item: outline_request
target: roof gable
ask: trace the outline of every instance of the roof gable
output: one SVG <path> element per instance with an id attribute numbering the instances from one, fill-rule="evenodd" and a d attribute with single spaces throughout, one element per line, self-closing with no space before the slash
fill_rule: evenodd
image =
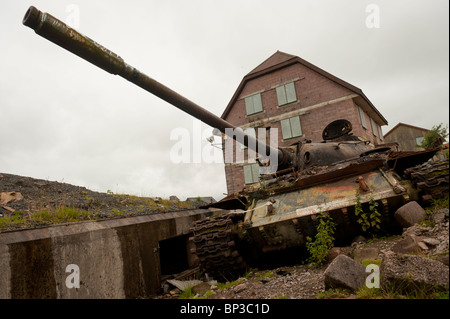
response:
<path id="1" fill-rule="evenodd" d="M 334 82 L 342 86 L 359 95 L 361 98 L 356 99 L 363 103 L 367 104 L 368 108 L 372 109 L 374 113 L 378 116 L 385 125 L 388 125 L 387 121 L 375 107 L 360 89 L 340 79 L 318 67 L 299 57 L 278 51 L 271 56 L 247 74 L 243 79 L 239 85 L 232 98 L 228 104 L 221 117 L 225 118 L 228 114 L 236 101 L 247 82 L 274 71 L 278 70 L 296 63 L 299 63 L 308 68 L 316 72 Z"/>
<path id="2" fill-rule="evenodd" d="M 279 51 L 275 53 L 259 65 L 249 73 L 246 75 L 248 76 L 259 72 L 273 67 L 277 65 L 285 62 L 291 59 L 295 59 L 295 56 Z"/>
<path id="3" fill-rule="evenodd" d="M 423 131 L 427 132 L 431 130 L 407 124 L 399 122 L 399 123 L 390 130 L 384 135 L 384 137 L 388 136 L 390 134 L 401 126 L 404 126 L 412 128 Z"/>

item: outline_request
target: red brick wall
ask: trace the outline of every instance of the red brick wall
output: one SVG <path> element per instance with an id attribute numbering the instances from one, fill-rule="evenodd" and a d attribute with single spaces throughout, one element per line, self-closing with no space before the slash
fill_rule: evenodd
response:
<path id="1" fill-rule="evenodd" d="M 232 108 L 224 119 L 238 126 L 265 119 L 292 111 L 298 110 L 354 94 L 351 91 L 302 65 L 297 63 L 247 82 Z M 278 140 L 281 147 L 290 145 L 300 139 L 307 138 L 315 142 L 322 142 L 322 131 L 328 124 L 337 119 L 347 119 L 352 123 L 354 135 L 360 136 L 376 144 L 381 144 L 377 133 L 377 137 L 373 136 L 369 117 L 366 113 L 366 129 L 362 128 L 358 107 L 351 98 L 309 110 L 306 114 L 300 115 L 300 119 L 303 135 L 299 138 L 295 138 L 282 141 L 281 124 L 279 120 L 272 121 L 264 126 L 278 128 L 279 136 Z M 242 165 L 225 165 L 228 193 L 240 191 L 245 185 Z M 295 79 L 295 86 L 297 101 L 284 106 L 278 107 L 276 91 L 276 86 L 287 83 Z M 261 92 L 263 112 L 254 115 L 246 116 L 244 97 Z"/>

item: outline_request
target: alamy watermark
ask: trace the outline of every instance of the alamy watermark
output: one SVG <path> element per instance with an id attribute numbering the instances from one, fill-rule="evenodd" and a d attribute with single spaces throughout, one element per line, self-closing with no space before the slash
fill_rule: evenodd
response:
<path id="1" fill-rule="evenodd" d="M 370 274 L 366 277 L 366 279 L 365 284 L 367 288 L 380 288 L 380 270 L 378 265 L 374 264 L 369 264 L 366 268 L 365 272 Z"/>
<path id="2" fill-rule="evenodd" d="M 365 10 L 368 14 L 365 21 L 366 27 L 370 29 L 375 28 L 380 28 L 380 9 L 379 5 L 375 4 L 371 4 L 367 5 Z"/>
<path id="3" fill-rule="evenodd" d="M 211 136 L 211 128 L 202 128 L 202 123 L 198 120 L 193 120 L 192 132 L 186 128 L 176 128 L 171 131 L 170 136 L 170 140 L 176 142 L 172 146 L 170 152 L 170 160 L 174 163 L 239 163 L 250 162 L 248 163 L 260 162 L 261 167 L 260 173 L 272 173 L 277 170 L 278 162 L 278 128 L 252 128 L 244 131 L 240 128 L 235 129 L 226 127 L 225 132 L 224 144 L 221 137 Z M 248 136 L 248 140 L 247 147 L 243 147 L 245 134 Z M 264 144 L 268 145 L 271 147 L 266 149 Z M 258 153 L 254 150 L 258 149 Z"/>
<path id="4" fill-rule="evenodd" d="M 66 278 L 65 283 L 67 288 L 71 289 L 74 288 L 80 288 L 80 270 L 78 265 L 74 264 L 69 264 L 68 266 L 67 264 L 65 271 L 66 273 L 70 273 Z"/>
<path id="5" fill-rule="evenodd" d="M 66 6 L 65 11 L 67 14 L 65 21 L 65 23 L 69 25 L 73 28 L 76 29 L 80 29 L 80 9 L 78 5 L 76 4 L 70 4 Z"/>

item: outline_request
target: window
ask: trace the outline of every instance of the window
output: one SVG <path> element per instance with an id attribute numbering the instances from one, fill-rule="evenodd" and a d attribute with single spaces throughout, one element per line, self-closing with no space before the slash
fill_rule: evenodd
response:
<path id="1" fill-rule="evenodd" d="M 365 118 L 365 114 L 361 107 L 358 106 L 359 110 L 359 112 L 361 120 L 362 127 L 365 129 L 367 129 Z"/>
<path id="2" fill-rule="evenodd" d="M 381 141 L 383 140 L 383 136 L 381 127 L 379 124 L 378 127 L 379 137 Z"/>
<path id="3" fill-rule="evenodd" d="M 260 175 L 259 170 L 259 166 L 256 162 L 255 164 L 251 164 L 243 166 L 244 172 L 245 184 L 251 184 L 259 182 L 259 177 Z"/>
<path id="4" fill-rule="evenodd" d="M 419 146 L 420 146 L 424 139 L 424 138 L 422 135 L 421 137 L 417 137 L 416 140 L 416 145 Z"/>
<path id="5" fill-rule="evenodd" d="M 281 126 L 283 139 L 288 139 L 296 137 L 302 136 L 302 131 L 300 121 L 300 116 L 290 118 L 281 120 Z"/>
<path id="6" fill-rule="evenodd" d="M 371 117 L 370 120 L 372 131 L 374 136 L 377 136 L 376 124 L 375 123 Z"/>
<path id="7" fill-rule="evenodd" d="M 261 98 L 261 94 L 260 93 L 250 96 L 246 97 L 245 100 L 246 111 L 247 115 L 251 115 L 257 113 L 259 113 L 263 111 Z"/>
<path id="8" fill-rule="evenodd" d="M 297 101 L 297 98 L 295 90 L 294 82 L 290 82 L 290 83 L 277 87 L 276 90 L 278 102 L 278 106 L 280 106 L 291 103 Z"/>

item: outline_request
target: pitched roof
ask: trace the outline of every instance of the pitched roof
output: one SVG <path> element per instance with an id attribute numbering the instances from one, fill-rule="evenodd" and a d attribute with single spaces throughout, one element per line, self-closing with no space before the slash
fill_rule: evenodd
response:
<path id="1" fill-rule="evenodd" d="M 420 130 L 428 132 L 430 130 L 423 128 L 407 124 L 399 122 L 399 123 L 386 133 L 383 137 L 385 137 L 391 133 L 395 130 L 400 126 L 404 126 Z"/>
<path id="2" fill-rule="evenodd" d="M 247 76 L 265 70 L 274 66 L 285 62 L 291 59 L 295 58 L 295 56 L 279 51 L 275 53 L 259 65 L 249 73 L 248 72 Z"/>
<path id="3" fill-rule="evenodd" d="M 271 56 L 247 74 L 242 80 L 229 103 L 228 104 L 221 117 L 225 119 L 241 92 L 247 82 L 269 73 L 291 65 L 297 63 L 299 63 L 308 68 L 318 73 L 332 81 L 342 86 L 359 95 L 361 98 L 359 102 L 366 105 L 366 112 L 373 117 L 376 116 L 386 125 L 389 123 L 387 121 L 364 94 L 362 90 L 336 77 L 331 74 L 299 57 L 279 51 L 277 51 Z"/>

